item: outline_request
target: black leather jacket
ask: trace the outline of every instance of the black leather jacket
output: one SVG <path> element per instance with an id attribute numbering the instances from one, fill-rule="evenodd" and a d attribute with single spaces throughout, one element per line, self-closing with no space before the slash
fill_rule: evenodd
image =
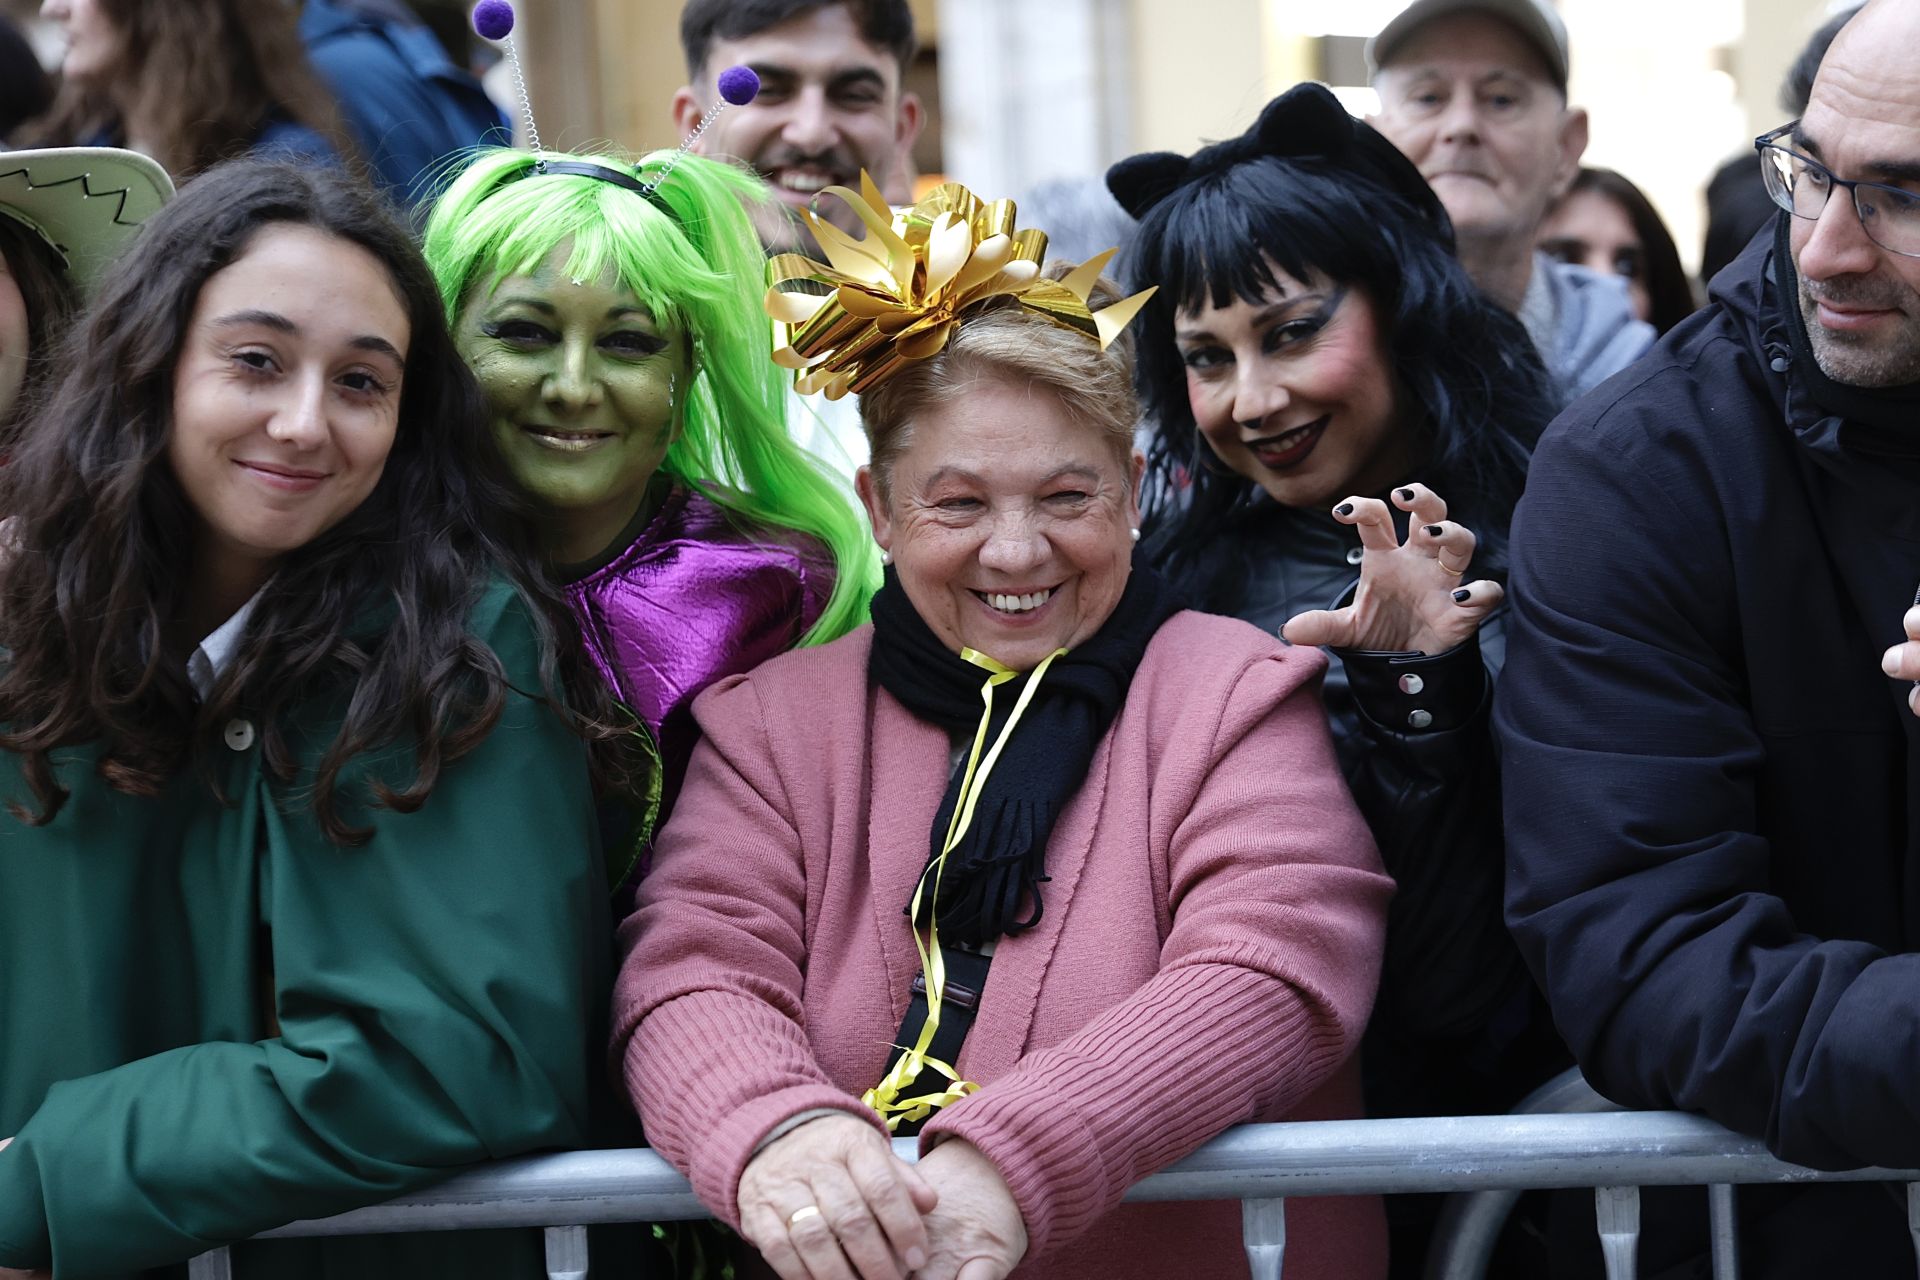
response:
<path id="1" fill-rule="evenodd" d="M 1390 908 L 1382 988 L 1365 1041 L 1363 1066 L 1370 1115 L 1499 1113 L 1569 1060 L 1553 1034 L 1501 915 L 1503 860 L 1499 779 L 1490 727 L 1492 687 L 1505 653 L 1505 618 L 1503 610 L 1490 617 L 1476 638 L 1439 655 L 1332 651 L 1323 694 L 1342 768 L 1399 888 Z M 1194 567 L 1175 576 L 1196 607 L 1234 615 L 1274 633 L 1298 612 L 1344 604 L 1358 581 L 1359 534 L 1320 511 L 1285 508 L 1262 497 L 1210 542 Z"/>

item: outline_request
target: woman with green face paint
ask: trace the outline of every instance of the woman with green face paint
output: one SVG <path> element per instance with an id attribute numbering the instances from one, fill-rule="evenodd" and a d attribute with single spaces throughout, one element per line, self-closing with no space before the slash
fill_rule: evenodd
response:
<path id="1" fill-rule="evenodd" d="M 461 350 L 487 393 L 493 432 L 522 487 L 544 515 L 545 539 L 596 666 L 660 746 L 662 789 L 656 817 L 642 820 L 641 838 L 669 808 L 697 737 L 689 704 L 709 685 L 789 648 L 831 640 L 862 622 L 878 579 L 876 551 L 848 493 L 786 433 L 784 387 L 761 306 L 764 260 L 745 205 L 767 198 L 752 176 L 721 162 L 663 150 L 630 165 L 617 157 L 486 151 L 443 193 L 428 222 L 425 243 Z"/>

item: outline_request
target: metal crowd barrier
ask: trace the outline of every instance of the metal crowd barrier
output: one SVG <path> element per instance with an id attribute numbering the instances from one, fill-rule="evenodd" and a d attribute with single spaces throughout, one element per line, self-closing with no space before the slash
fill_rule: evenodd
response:
<path id="1" fill-rule="evenodd" d="M 1608 1280 L 1636 1280 L 1640 1186 L 1709 1186 L 1714 1280 L 1732 1280 L 1740 1274 L 1734 1234 L 1734 1197 L 1737 1184 L 1854 1181 L 1906 1182 L 1909 1230 L 1920 1252 L 1920 1170 L 1817 1171 L 1776 1160 L 1758 1140 L 1737 1135 L 1701 1117 L 1671 1112 L 1619 1112 L 1600 1114 L 1397 1119 L 1279 1123 L 1236 1128 L 1131 1189 L 1128 1201 L 1242 1200 L 1245 1244 L 1253 1280 L 1280 1280 L 1285 1242 L 1285 1200 L 1309 1196 L 1594 1187 Z M 264 1233 L 271 1238 L 526 1227 L 545 1228 L 549 1280 L 587 1280 L 587 1225 L 618 1222 L 691 1220 L 709 1217 L 682 1177 L 649 1149 L 568 1153 L 502 1162 L 460 1174 L 431 1189 L 392 1202 Z M 192 1261 L 189 1280 L 229 1280 L 229 1255 L 222 1248 Z M 911 1139 L 894 1144 L 903 1159 L 915 1158 Z"/>

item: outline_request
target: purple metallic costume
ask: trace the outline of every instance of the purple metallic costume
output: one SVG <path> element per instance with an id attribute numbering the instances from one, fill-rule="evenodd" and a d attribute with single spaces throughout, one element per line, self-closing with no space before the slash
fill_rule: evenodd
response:
<path id="1" fill-rule="evenodd" d="M 566 586 L 568 602 L 580 624 L 586 650 L 602 676 L 652 732 L 660 750 L 663 769 L 660 821 L 669 813 L 699 734 L 689 709 L 696 695 L 723 677 L 744 672 L 793 647 L 822 614 L 834 587 L 835 567 L 828 549 L 811 536 L 779 527 L 746 533 L 723 509 L 697 493 L 676 484 L 634 542 L 608 564 Z"/>

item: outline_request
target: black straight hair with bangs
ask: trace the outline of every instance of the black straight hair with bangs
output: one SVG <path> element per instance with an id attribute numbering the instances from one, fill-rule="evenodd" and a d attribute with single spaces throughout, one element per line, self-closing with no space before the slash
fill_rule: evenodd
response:
<path id="1" fill-rule="evenodd" d="M 1317 157 L 1260 156 L 1194 177 L 1147 210 L 1123 264 L 1130 291 L 1160 285 L 1139 318 L 1136 377 L 1149 427 L 1148 519 L 1155 562 L 1178 577 L 1229 520 L 1262 496 L 1254 483 L 1222 468 L 1198 433 L 1187 396 L 1184 364 L 1173 338 L 1177 311 L 1265 300 L 1276 290 L 1274 267 L 1301 282 L 1318 278 L 1364 293 L 1378 315 L 1394 388 L 1399 430 L 1413 433 L 1419 465 L 1407 476 L 1432 486 L 1480 539 L 1477 559 L 1491 576 L 1504 576 L 1506 534 L 1534 443 L 1554 412 L 1551 384 L 1524 326 L 1480 292 L 1454 256 L 1449 228 L 1377 182 Z"/>

